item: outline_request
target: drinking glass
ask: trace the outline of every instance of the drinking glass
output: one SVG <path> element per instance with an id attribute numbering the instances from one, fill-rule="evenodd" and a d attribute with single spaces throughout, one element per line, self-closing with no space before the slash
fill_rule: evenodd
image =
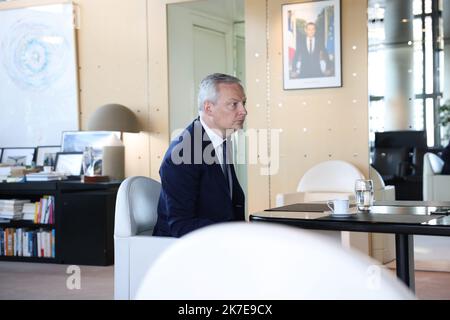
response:
<path id="1" fill-rule="evenodd" d="M 355 193 L 357 209 L 360 211 L 370 211 L 370 209 L 373 204 L 373 196 L 374 190 L 373 185 L 373 181 L 371 180 L 358 179 L 355 183 Z"/>

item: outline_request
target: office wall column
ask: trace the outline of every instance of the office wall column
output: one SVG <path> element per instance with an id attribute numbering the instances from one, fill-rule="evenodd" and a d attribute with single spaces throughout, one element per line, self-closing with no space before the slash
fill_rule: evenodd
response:
<path id="1" fill-rule="evenodd" d="M 386 0 L 384 23 L 385 27 L 385 40 L 386 50 L 385 65 L 386 71 L 385 88 L 386 114 L 384 131 L 413 129 L 414 117 L 414 72 L 413 61 L 414 57 L 413 40 L 413 20 L 412 1 Z"/>

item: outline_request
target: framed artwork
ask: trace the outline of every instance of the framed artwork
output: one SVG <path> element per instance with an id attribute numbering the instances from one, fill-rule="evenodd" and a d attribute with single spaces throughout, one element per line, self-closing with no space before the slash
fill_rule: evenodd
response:
<path id="1" fill-rule="evenodd" d="M 61 173 L 67 176 L 80 176 L 82 169 L 82 164 L 83 152 L 57 152 L 56 157 L 55 172 Z"/>
<path id="2" fill-rule="evenodd" d="M 61 152 L 84 152 L 86 147 L 93 147 L 94 155 L 101 158 L 102 154 L 102 147 L 108 145 L 115 134 L 120 141 L 120 132 L 110 131 L 65 131 L 62 133 L 62 137 Z"/>
<path id="3" fill-rule="evenodd" d="M 7 164 L 13 166 L 31 166 L 33 161 L 35 152 L 35 148 L 18 147 L 20 148 L 3 148 L 3 153 L 2 151 L 0 163 Z"/>
<path id="4" fill-rule="evenodd" d="M 36 166 L 50 166 L 54 167 L 56 163 L 56 154 L 61 151 L 61 147 L 59 146 L 38 146 L 37 149 L 36 162 Z"/>
<path id="5" fill-rule="evenodd" d="M 0 12 L 0 104 L 2 119 L 0 123 L 0 143 L 1 147 L 12 146 L 22 146 L 55 145 L 59 143 L 61 132 L 65 130 L 79 130 L 79 99 L 77 45 L 74 23 L 76 5 L 70 1 L 45 1 L 45 3 L 27 3 L 27 5 L 17 5 L 11 1 L 1 2 L 3 8 Z M 4 5 L 10 7 L 7 11 Z"/>
<path id="6" fill-rule="evenodd" d="M 285 90 L 294 89 L 304 89 L 334 87 L 342 87 L 341 72 L 341 51 L 340 0 L 324 0 L 282 5 L 283 59 L 283 81 Z"/>

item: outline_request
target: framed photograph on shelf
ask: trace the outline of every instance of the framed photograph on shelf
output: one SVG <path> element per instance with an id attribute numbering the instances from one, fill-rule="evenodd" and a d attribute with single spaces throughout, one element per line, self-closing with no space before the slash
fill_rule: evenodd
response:
<path id="1" fill-rule="evenodd" d="M 84 152 L 86 147 L 93 147 L 94 152 L 96 157 L 101 157 L 103 147 L 109 144 L 114 135 L 120 140 L 120 132 L 110 131 L 63 131 L 62 137 L 61 152 Z"/>
<path id="2" fill-rule="evenodd" d="M 282 5 L 283 61 L 283 81 L 285 90 L 294 89 L 304 89 L 334 87 L 342 87 L 341 70 L 341 51 L 340 0 L 323 0 Z"/>
<path id="3" fill-rule="evenodd" d="M 3 148 L 3 151 L 1 155 L 0 163 L 7 164 L 13 166 L 31 166 L 33 161 L 35 152 L 35 148 L 18 147 L 16 148 Z"/>
<path id="4" fill-rule="evenodd" d="M 67 176 L 81 176 L 82 168 L 82 164 L 83 152 L 57 152 L 56 157 L 55 172 L 61 173 Z"/>
<path id="5" fill-rule="evenodd" d="M 56 154 L 61 151 L 61 146 L 38 146 L 37 149 L 36 162 L 36 166 L 50 166 L 54 167 L 56 163 Z"/>

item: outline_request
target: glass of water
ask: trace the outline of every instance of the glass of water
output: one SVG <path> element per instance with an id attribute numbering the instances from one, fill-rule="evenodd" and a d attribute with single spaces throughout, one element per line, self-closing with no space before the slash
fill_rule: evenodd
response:
<path id="1" fill-rule="evenodd" d="M 374 195 L 373 181 L 371 180 L 358 179 L 355 183 L 355 192 L 357 209 L 360 211 L 370 211 L 370 209 L 373 204 L 373 193 Z"/>

